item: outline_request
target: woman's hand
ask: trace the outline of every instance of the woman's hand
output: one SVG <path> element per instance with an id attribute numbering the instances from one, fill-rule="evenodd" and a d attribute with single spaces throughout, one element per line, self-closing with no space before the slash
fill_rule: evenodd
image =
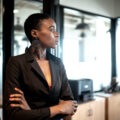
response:
<path id="1" fill-rule="evenodd" d="M 69 100 L 65 101 L 64 100 L 60 100 L 58 105 L 52 106 L 50 108 L 50 116 L 51 118 L 55 116 L 55 115 L 62 114 L 72 115 L 76 112 L 78 105 L 76 101 Z"/>
<path id="2" fill-rule="evenodd" d="M 78 105 L 76 101 L 68 100 L 69 101 L 60 100 L 59 104 L 58 105 L 58 106 L 60 110 L 61 114 L 68 114 L 72 115 L 76 112 Z"/>
<path id="3" fill-rule="evenodd" d="M 24 110 L 31 110 L 31 109 L 28 104 L 26 100 L 25 99 L 24 94 L 20 89 L 16 88 L 14 89 L 20 94 L 11 94 L 9 99 L 12 103 L 12 100 L 14 102 L 18 102 L 16 103 L 10 104 L 11 107 L 19 107 Z"/>

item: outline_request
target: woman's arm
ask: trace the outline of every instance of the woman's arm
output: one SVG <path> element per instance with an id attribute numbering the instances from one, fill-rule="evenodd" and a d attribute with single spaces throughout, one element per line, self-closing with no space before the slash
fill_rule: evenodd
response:
<path id="1" fill-rule="evenodd" d="M 10 95 L 13 94 L 18 94 L 18 93 L 14 88 L 22 89 L 21 88 L 20 83 L 21 73 L 19 63 L 17 59 L 16 61 L 16 57 L 12 57 L 11 59 L 10 57 L 9 63 L 8 61 L 6 72 L 6 76 L 4 88 L 3 103 L 3 108 L 4 120 L 38 120 L 36 119 L 43 120 L 49 120 L 50 118 L 50 111 L 49 107 L 42 108 L 40 109 L 28 110 L 22 109 L 19 107 L 11 107 L 10 105 L 15 102 L 13 102 L 9 100 Z"/>
<path id="2" fill-rule="evenodd" d="M 68 101 L 60 100 L 59 104 L 55 106 L 51 107 L 50 106 L 50 111 L 51 115 L 50 113 L 51 117 L 52 117 L 58 114 L 68 115 L 72 115 L 76 112 L 77 108 L 78 105 L 76 101 L 66 100 Z"/>
<path id="3" fill-rule="evenodd" d="M 56 106 L 52 107 L 59 110 L 57 111 L 60 111 L 60 114 L 67 114 L 68 116 L 68 114 L 72 115 L 76 112 L 77 108 L 78 105 L 76 101 L 74 101 L 74 99 L 71 89 L 69 85 L 68 80 L 64 66 L 61 60 L 60 60 L 58 65 L 59 65 L 60 70 L 59 74 L 60 72 L 60 76 L 62 83 L 60 95 L 60 101 L 57 107 L 59 108 L 56 108 Z"/>
<path id="4" fill-rule="evenodd" d="M 61 60 L 59 65 L 60 67 L 59 66 L 60 70 L 60 73 L 62 74 L 60 74 L 62 82 L 61 92 L 60 95 L 60 99 L 65 100 L 74 100 L 74 99 L 70 86 L 68 82 L 68 78 L 67 77 L 65 68 L 62 62 Z"/>
<path id="5" fill-rule="evenodd" d="M 76 101 L 72 101 L 70 100 L 68 101 L 60 100 L 59 104 L 51 107 L 49 108 L 50 110 L 50 118 L 51 118 L 59 114 L 74 114 L 74 112 L 75 112 L 77 108 L 77 104 Z M 14 89 L 20 94 L 11 94 L 9 100 L 15 102 L 17 102 L 17 104 L 13 103 L 15 104 L 10 104 L 11 107 L 18 107 L 24 110 L 31 110 L 31 109 L 27 103 L 27 101 L 25 99 L 23 91 L 19 90 L 21 89 L 16 88 Z"/>

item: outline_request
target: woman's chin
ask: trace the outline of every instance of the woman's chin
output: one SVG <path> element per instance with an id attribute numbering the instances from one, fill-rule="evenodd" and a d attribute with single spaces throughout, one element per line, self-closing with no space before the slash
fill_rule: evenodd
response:
<path id="1" fill-rule="evenodd" d="M 50 48 L 55 49 L 56 49 L 57 45 L 55 45 Z"/>

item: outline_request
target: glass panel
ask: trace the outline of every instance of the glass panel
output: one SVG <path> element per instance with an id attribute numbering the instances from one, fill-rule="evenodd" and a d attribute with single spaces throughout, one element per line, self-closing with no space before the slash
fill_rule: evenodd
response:
<path id="1" fill-rule="evenodd" d="M 120 33 L 119 35 L 120 31 L 120 18 L 118 18 L 117 23 L 116 36 L 116 61 L 117 75 L 117 79 L 120 85 L 120 51 L 119 53 L 120 49 Z"/>
<path id="2" fill-rule="evenodd" d="M 25 52 L 25 48 L 29 46 L 30 44 L 24 32 L 24 22 L 25 20 L 30 14 L 35 13 L 42 12 L 43 8 L 43 6 L 42 2 L 38 2 L 34 0 L 29 1 L 25 0 L 15 0 L 14 18 L 14 55 L 16 55 L 21 54 Z"/>
<path id="3" fill-rule="evenodd" d="M 64 31 L 63 50 L 63 61 L 65 65 L 67 73 L 69 79 L 73 79 L 88 78 L 93 80 L 94 88 L 94 90 L 99 90 L 103 87 L 109 85 L 111 78 L 111 44 L 110 31 L 111 23 L 110 19 L 102 17 L 94 16 L 87 15 L 75 10 L 68 9 L 64 9 Z"/>

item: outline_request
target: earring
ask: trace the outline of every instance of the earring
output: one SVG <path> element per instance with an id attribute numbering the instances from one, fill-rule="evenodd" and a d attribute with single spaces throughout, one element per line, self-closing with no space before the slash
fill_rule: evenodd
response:
<path id="1" fill-rule="evenodd" d="M 36 45 L 40 44 L 40 41 L 38 37 L 35 37 L 32 42 L 32 46 L 36 46 Z"/>
<path id="2" fill-rule="evenodd" d="M 39 40 L 39 39 L 36 35 L 35 40 Z"/>

